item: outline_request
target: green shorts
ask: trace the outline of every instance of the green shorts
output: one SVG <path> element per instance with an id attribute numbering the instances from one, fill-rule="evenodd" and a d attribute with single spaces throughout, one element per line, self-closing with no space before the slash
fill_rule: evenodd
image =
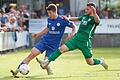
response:
<path id="1" fill-rule="evenodd" d="M 69 48 L 69 52 L 70 51 L 77 49 L 81 50 L 85 58 L 91 58 L 92 56 L 92 50 L 91 45 L 91 41 L 85 41 L 83 40 L 79 41 L 75 39 L 73 38 L 75 37 L 72 38 L 65 43 L 65 45 Z"/>

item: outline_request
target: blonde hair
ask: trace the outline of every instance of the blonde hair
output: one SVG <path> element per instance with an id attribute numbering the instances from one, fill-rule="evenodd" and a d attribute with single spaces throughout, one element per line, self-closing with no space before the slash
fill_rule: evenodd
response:
<path id="1" fill-rule="evenodd" d="M 50 10 L 54 12 L 57 12 L 57 6 L 54 4 L 49 4 L 47 8 L 46 6 L 46 8 L 49 12 Z"/>

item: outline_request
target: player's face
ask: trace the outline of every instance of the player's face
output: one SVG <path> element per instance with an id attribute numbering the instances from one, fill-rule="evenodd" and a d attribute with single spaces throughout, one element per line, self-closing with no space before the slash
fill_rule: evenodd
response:
<path id="1" fill-rule="evenodd" d="M 48 15 L 50 18 L 54 18 L 54 17 L 56 14 L 56 12 L 51 11 L 47 11 Z"/>
<path id="2" fill-rule="evenodd" d="M 85 9 L 85 13 L 88 15 L 90 15 L 92 10 L 91 9 L 90 5 L 89 7 L 88 5 Z"/>

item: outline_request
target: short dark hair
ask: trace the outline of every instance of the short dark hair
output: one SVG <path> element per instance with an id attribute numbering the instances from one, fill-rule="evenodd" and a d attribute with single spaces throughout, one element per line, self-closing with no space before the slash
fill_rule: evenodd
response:
<path id="1" fill-rule="evenodd" d="M 57 6 L 54 4 L 49 4 L 47 8 L 46 6 L 46 10 L 48 11 L 52 10 L 50 11 L 56 12 L 57 10 Z"/>
<path id="2" fill-rule="evenodd" d="M 96 8 L 96 4 L 92 2 L 87 3 L 87 6 L 94 6 L 92 7 Z"/>

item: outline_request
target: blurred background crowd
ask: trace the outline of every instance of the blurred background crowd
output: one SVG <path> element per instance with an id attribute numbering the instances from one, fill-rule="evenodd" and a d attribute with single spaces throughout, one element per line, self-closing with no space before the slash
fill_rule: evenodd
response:
<path id="1" fill-rule="evenodd" d="M 2 31 L 6 32 L 18 30 L 29 30 L 29 18 L 33 18 L 36 19 L 44 17 L 47 17 L 47 14 L 45 9 L 48 4 L 53 3 L 57 5 L 58 9 L 58 13 L 59 15 L 74 16 L 80 16 L 84 14 L 84 10 L 85 4 L 83 4 L 92 1 L 94 1 L 96 3 L 97 7 L 97 12 L 101 19 L 119 19 L 120 17 L 120 0 L 75 0 L 73 3 L 73 0 L 0 0 L 1 5 L 0 6 L 0 31 Z"/>
<path id="2" fill-rule="evenodd" d="M 99 24 L 102 26 L 100 30 L 103 31 L 104 29 L 104 32 L 97 33 L 99 34 L 95 36 L 94 42 L 93 46 L 103 47 L 104 46 L 108 46 L 106 47 L 113 46 L 119 46 L 120 42 L 120 38 L 119 31 L 120 29 L 119 22 L 120 21 L 116 22 L 119 18 L 120 20 L 120 0 L 0 0 L 0 40 L 1 41 L 0 46 L 0 51 L 6 51 L 4 50 L 15 49 L 24 46 L 26 46 L 26 48 L 30 48 L 29 47 L 34 45 L 34 40 L 31 40 L 34 38 L 31 38 L 30 34 L 32 33 L 31 30 L 32 30 L 34 34 L 34 31 L 40 31 L 43 26 L 48 16 L 46 10 L 46 8 L 49 4 L 54 3 L 58 8 L 58 14 L 61 15 L 66 15 L 67 17 L 74 16 L 82 16 L 85 12 L 84 10 L 86 5 L 88 2 L 92 2 L 96 3 L 97 8 L 96 6 L 97 13 L 101 19 L 102 24 Z M 103 20 L 107 21 L 107 25 L 104 24 Z M 110 19 L 115 19 L 111 21 L 113 22 L 112 23 L 110 22 L 109 24 Z M 32 26 L 28 23 L 32 23 L 33 24 Z M 39 22 L 39 24 L 38 24 L 34 22 Z M 110 33 L 106 31 L 108 31 L 109 29 Z M 38 27 L 35 26 L 38 25 Z M 13 46 L 13 47 L 10 46 L 14 45 Z M 67 31 L 66 34 L 68 33 Z M 101 34 L 103 35 L 98 35 Z M 115 34 L 114 36 L 112 35 Z M 103 42 L 102 44 L 100 43 Z M 13 40 L 13 44 L 12 42 Z M 105 20 L 106 19 L 108 20 Z"/>
<path id="3" fill-rule="evenodd" d="M 2 31 L 6 32 L 13 31 L 19 30 L 17 31 L 22 30 L 27 30 L 28 31 L 29 22 L 27 21 L 29 21 L 29 17 L 30 15 L 28 11 L 27 12 L 27 7 L 24 5 L 22 5 L 18 7 L 17 6 L 16 4 L 5 4 L 7 3 L 3 4 L 0 10 L 0 29 L 1 33 Z"/>

